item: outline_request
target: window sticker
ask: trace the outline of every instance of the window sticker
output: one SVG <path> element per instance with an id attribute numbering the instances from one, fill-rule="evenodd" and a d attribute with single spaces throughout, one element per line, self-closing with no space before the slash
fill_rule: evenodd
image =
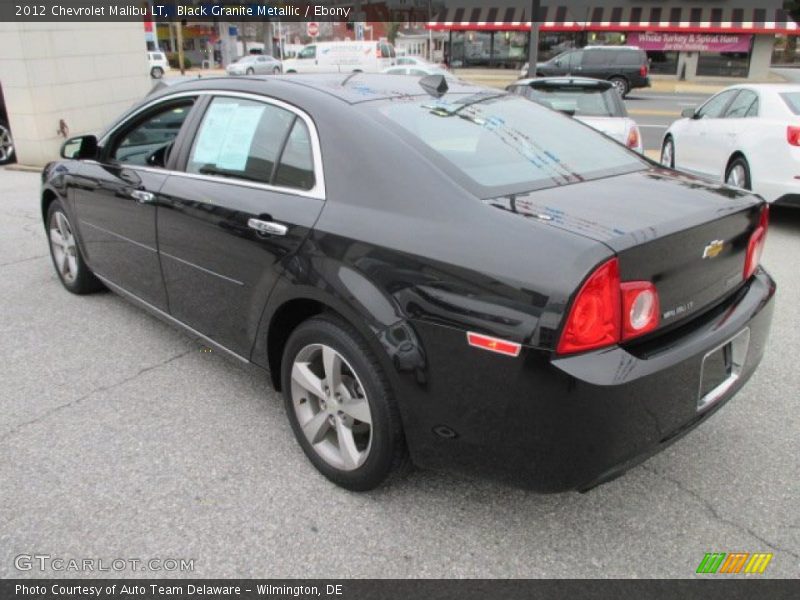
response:
<path id="1" fill-rule="evenodd" d="M 209 108 L 205 116 L 194 150 L 193 162 L 206 165 L 215 165 L 220 155 L 221 145 L 220 141 L 224 139 L 231 118 L 238 107 L 237 103 L 213 103 Z"/>
<path id="2" fill-rule="evenodd" d="M 244 171 L 247 163 L 253 138 L 265 108 L 262 104 L 261 106 L 239 106 L 230 119 L 221 144 L 216 164 L 218 168 L 227 170 Z"/>

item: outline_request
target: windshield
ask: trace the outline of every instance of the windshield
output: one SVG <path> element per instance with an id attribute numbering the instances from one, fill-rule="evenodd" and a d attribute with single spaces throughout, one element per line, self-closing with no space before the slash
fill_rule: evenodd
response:
<path id="1" fill-rule="evenodd" d="M 443 166 L 467 187 L 479 186 L 478 195 L 485 197 L 569 184 L 642 169 L 647 163 L 623 147 L 571 118 L 554 112 L 518 96 L 491 93 L 472 95 L 451 95 L 438 100 L 432 98 L 400 100 L 379 104 L 380 113 L 399 128 L 406 138 L 432 159 Z"/>
<path id="2" fill-rule="evenodd" d="M 530 94 L 532 99 L 550 108 L 579 116 L 616 117 L 621 117 L 625 116 L 620 103 L 616 102 L 615 93 L 618 97 L 618 92 L 612 88 L 605 90 L 594 88 L 582 88 L 575 86 L 542 86 L 540 87 L 531 87 Z"/>

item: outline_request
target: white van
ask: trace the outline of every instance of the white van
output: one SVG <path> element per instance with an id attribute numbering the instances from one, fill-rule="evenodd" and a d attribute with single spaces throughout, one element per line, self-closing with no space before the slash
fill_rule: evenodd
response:
<path id="1" fill-rule="evenodd" d="M 154 79 L 159 79 L 163 77 L 166 72 L 170 71 L 168 60 L 163 52 L 159 51 L 152 51 L 147 53 L 150 76 Z"/>
<path id="2" fill-rule="evenodd" d="M 283 60 L 284 73 L 298 73 L 363 72 L 378 73 L 395 64 L 396 53 L 393 46 L 385 41 L 345 41 L 341 42 L 322 42 L 305 46 L 300 50 L 295 58 Z"/>

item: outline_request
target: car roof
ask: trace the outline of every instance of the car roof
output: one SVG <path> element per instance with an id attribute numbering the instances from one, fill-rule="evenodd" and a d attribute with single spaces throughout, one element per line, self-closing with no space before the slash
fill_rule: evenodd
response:
<path id="1" fill-rule="evenodd" d="M 800 83 L 785 83 L 778 82 L 774 83 L 748 84 L 738 84 L 725 89 L 749 89 L 755 91 L 771 91 L 776 93 L 795 92 L 800 92 Z"/>
<path id="2" fill-rule="evenodd" d="M 571 86 L 583 88 L 596 88 L 604 90 L 614 87 L 612 83 L 606 80 L 584 77 L 565 77 L 560 77 L 527 78 L 519 80 L 511 85 L 522 85 L 538 87 L 544 87 L 550 85 L 562 87 Z"/>
<path id="3" fill-rule="evenodd" d="M 254 93 L 262 91 L 266 94 L 274 93 L 280 95 L 324 94 L 350 104 L 372 101 L 385 100 L 429 95 L 420 85 L 420 79 L 415 77 L 400 77 L 391 74 L 339 73 L 330 74 L 295 74 L 254 77 L 203 77 L 170 85 L 151 93 L 151 99 L 181 91 L 201 91 L 205 89 L 217 89 L 233 91 L 253 91 L 253 83 L 257 88 Z M 447 93 L 464 94 L 472 94 L 489 91 L 496 93 L 504 93 L 494 88 L 479 87 L 456 79 L 447 78 L 447 85 L 449 89 Z"/>

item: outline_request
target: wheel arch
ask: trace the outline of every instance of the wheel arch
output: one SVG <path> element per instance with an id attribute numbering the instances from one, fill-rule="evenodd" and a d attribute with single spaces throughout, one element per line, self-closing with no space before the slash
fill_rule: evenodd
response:
<path id="1" fill-rule="evenodd" d="M 364 340 L 377 357 L 392 382 L 398 370 L 415 372 L 419 368 L 424 368 L 424 354 L 418 337 L 409 323 L 402 317 L 376 314 L 363 305 L 355 306 L 353 302 L 315 286 L 295 284 L 282 277 L 271 295 L 264 312 L 251 358 L 256 364 L 260 364 L 268 369 L 273 387 L 281 391 L 281 366 L 285 345 L 292 333 L 301 323 L 315 316 L 326 314 L 341 320 L 354 329 Z M 407 345 L 403 347 L 402 356 L 398 357 L 400 345 L 410 340 L 414 351 L 409 352 Z M 371 293 L 379 293 L 378 289 Z"/>
<path id="2" fill-rule="evenodd" d="M 746 162 L 749 173 L 750 183 L 752 187 L 753 173 L 753 165 L 742 150 L 737 150 L 732 152 L 725 165 L 722 175 L 722 180 L 724 183 L 727 179 L 728 172 L 734 161 L 740 158 Z"/>
<path id="3" fill-rule="evenodd" d="M 42 192 L 41 197 L 41 210 L 42 220 L 46 228 L 47 226 L 47 214 L 49 210 L 50 205 L 55 201 L 59 199 L 59 195 L 51 188 L 45 187 Z"/>

